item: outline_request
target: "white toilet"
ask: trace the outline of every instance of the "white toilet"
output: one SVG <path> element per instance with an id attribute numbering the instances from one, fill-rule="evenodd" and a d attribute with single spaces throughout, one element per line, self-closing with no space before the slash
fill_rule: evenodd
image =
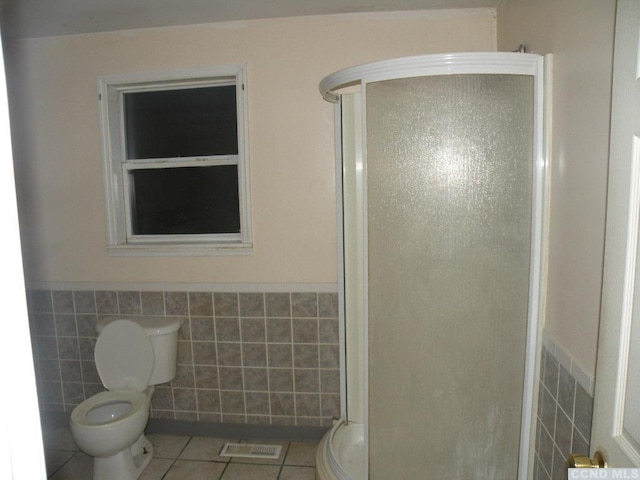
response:
<path id="1" fill-rule="evenodd" d="M 153 447 L 143 434 L 148 420 L 151 398 L 156 384 L 168 382 L 175 377 L 178 333 L 181 321 L 163 317 L 140 317 L 133 321 L 124 319 L 114 320 L 101 320 L 97 327 L 99 335 L 96 343 L 94 356 L 97 369 L 103 384 L 109 390 L 94 395 L 77 406 L 71 414 L 70 423 L 71 432 L 75 441 L 84 452 L 94 457 L 93 480 L 136 480 L 153 457 Z"/>

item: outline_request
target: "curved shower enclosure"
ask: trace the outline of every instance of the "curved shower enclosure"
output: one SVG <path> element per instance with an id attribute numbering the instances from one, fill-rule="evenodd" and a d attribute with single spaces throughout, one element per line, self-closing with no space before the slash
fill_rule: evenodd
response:
<path id="1" fill-rule="evenodd" d="M 541 303 L 543 214 L 546 164 L 543 148 L 543 57 L 521 53 L 469 53 L 412 57 L 349 68 L 326 77 L 319 86 L 324 98 L 336 104 L 338 151 L 337 173 L 339 181 L 342 284 L 342 417 L 321 441 L 317 456 L 317 479 L 345 479 L 434 478 L 523 480 L 531 477 Z"/>

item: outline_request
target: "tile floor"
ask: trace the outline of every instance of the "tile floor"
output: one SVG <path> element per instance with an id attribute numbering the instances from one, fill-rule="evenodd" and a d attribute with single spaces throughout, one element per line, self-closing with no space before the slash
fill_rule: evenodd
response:
<path id="1" fill-rule="evenodd" d="M 155 434 L 147 435 L 154 447 L 155 456 L 140 478 L 142 480 L 173 480 L 190 479 L 225 480 L 313 480 L 315 476 L 315 453 L 318 443 L 313 441 L 273 441 L 180 436 Z M 66 427 L 59 427 L 43 431 L 45 456 L 49 480 L 92 480 L 92 458 L 79 451 Z M 266 443 L 283 445 L 279 460 L 273 460 L 220 457 L 218 454 L 225 442 Z"/>

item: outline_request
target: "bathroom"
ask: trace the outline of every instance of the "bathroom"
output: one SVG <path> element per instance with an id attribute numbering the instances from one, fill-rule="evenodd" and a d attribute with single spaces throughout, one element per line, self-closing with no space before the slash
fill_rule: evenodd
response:
<path id="1" fill-rule="evenodd" d="M 336 220 L 334 117 L 332 107 L 318 94 L 318 82 L 327 75 L 345 67 L 404 56 L 463 51 L 511 51 L 524 43 L 531 52 L 554 53 L 552 150 L 549 233 L 548 287 L 545 314 L 545 364 L 563 381 L 575 384 L 575 399 L 588 409 L 566 417 L 576 446 L 584 450 L 590 435 L 590 400 L 593 394 L 602 271 L 615 1 L 556 1 L 510 0 L 489 8 L 304 16 L 19 39 L 7 35 L 4 41 L 25 278 L 32 318 L 42 416 L 61 417 L 101 385 L 84 377 L 92 365 L 84 364 L 92 335 L 82 333 L 97 315 L 160 313 L 191 318 L 191 342 L 182 336 L 178 383 L 157 389 L 152 418 L 168 428 L 171 422 L 195 423 L 195 429 L 208 422 L 326 430 L 340 414 L 338 336 L 338 248 Z M 97 78 L 103 75 L 185 69 L 239 63 L 247 64 L 248 130 L 252 251 L 249 255 L 204 256 L 115 256 L 107 251 L 107 227 Z M 291 345 L 307 363 L 286 359 L 286 381 L 276 399 L 265 386 L 248 391 L 239 386 L 199 388 L 194 380 L 193 342 L 207 342 L 206 331 L 196 340 L 193 319 L 216 316 L 224 318 L 263 319 L 288 318 L 297 325 L 300 344 Z M 549 477 L 570 448 L 556 425 L 545 425 L 551 447 L 542 449 L 537 458 Z M 259 378 L 268 373 L 267 353 L 282 343 L 266 340 L 254 344 L 266 355 L 248 368 Z M 229 363 L 228 382 L 235 383 L 242 364 Z M 207 400 L 212 389 L 226 397 L 217 404 Z M 308 387 L 293 394 L 295 378 Z M 547 388 L 543 393 L 555 401 L 556 393 Z"/>

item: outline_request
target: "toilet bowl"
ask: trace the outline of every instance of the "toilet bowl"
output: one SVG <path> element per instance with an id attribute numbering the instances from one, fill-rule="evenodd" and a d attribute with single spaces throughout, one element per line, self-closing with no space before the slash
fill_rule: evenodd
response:
<path id="1" fill-rule="evenodd" d="M 131 392 L 101 392 L 84 401 L 73 410 L 71 417 L 71 429 L 73 437 L 85 453 L 95 457 L 107 457 L 115 454 L 134 443 L 140 436 L 148 420 L 152 386 L 147 393 Z"/>
<path id="2" fill-rule="evenodd" d="M 177 348 L 177 332 L 181 323 L 163 320 L 160 327 L 153 323 L 151 330 L 129 320 L 121 319 L 99 327 L 100 334 L 96 343 L 95 354 L 96 367 L 104 386 L 108 389 L 89 398 L 78 405 L 71 414 L 70 425 L 72 436 L 81 450 L 94 457 L 93 480 L 136 480 L 153 457 L 153 447 L 143 434 L 148 420 L 151 400 L 154 389 L 150 382 L 156 364 L 155 357 L 160 355 L 164 358 L 158 363 L 164 372 L 156 372 L 159 379 L 168 382 L 175 374 L 175 356 Z M 149 335 L 171 336 L 160 341 L 161 348 L 155 348 Z"/>

